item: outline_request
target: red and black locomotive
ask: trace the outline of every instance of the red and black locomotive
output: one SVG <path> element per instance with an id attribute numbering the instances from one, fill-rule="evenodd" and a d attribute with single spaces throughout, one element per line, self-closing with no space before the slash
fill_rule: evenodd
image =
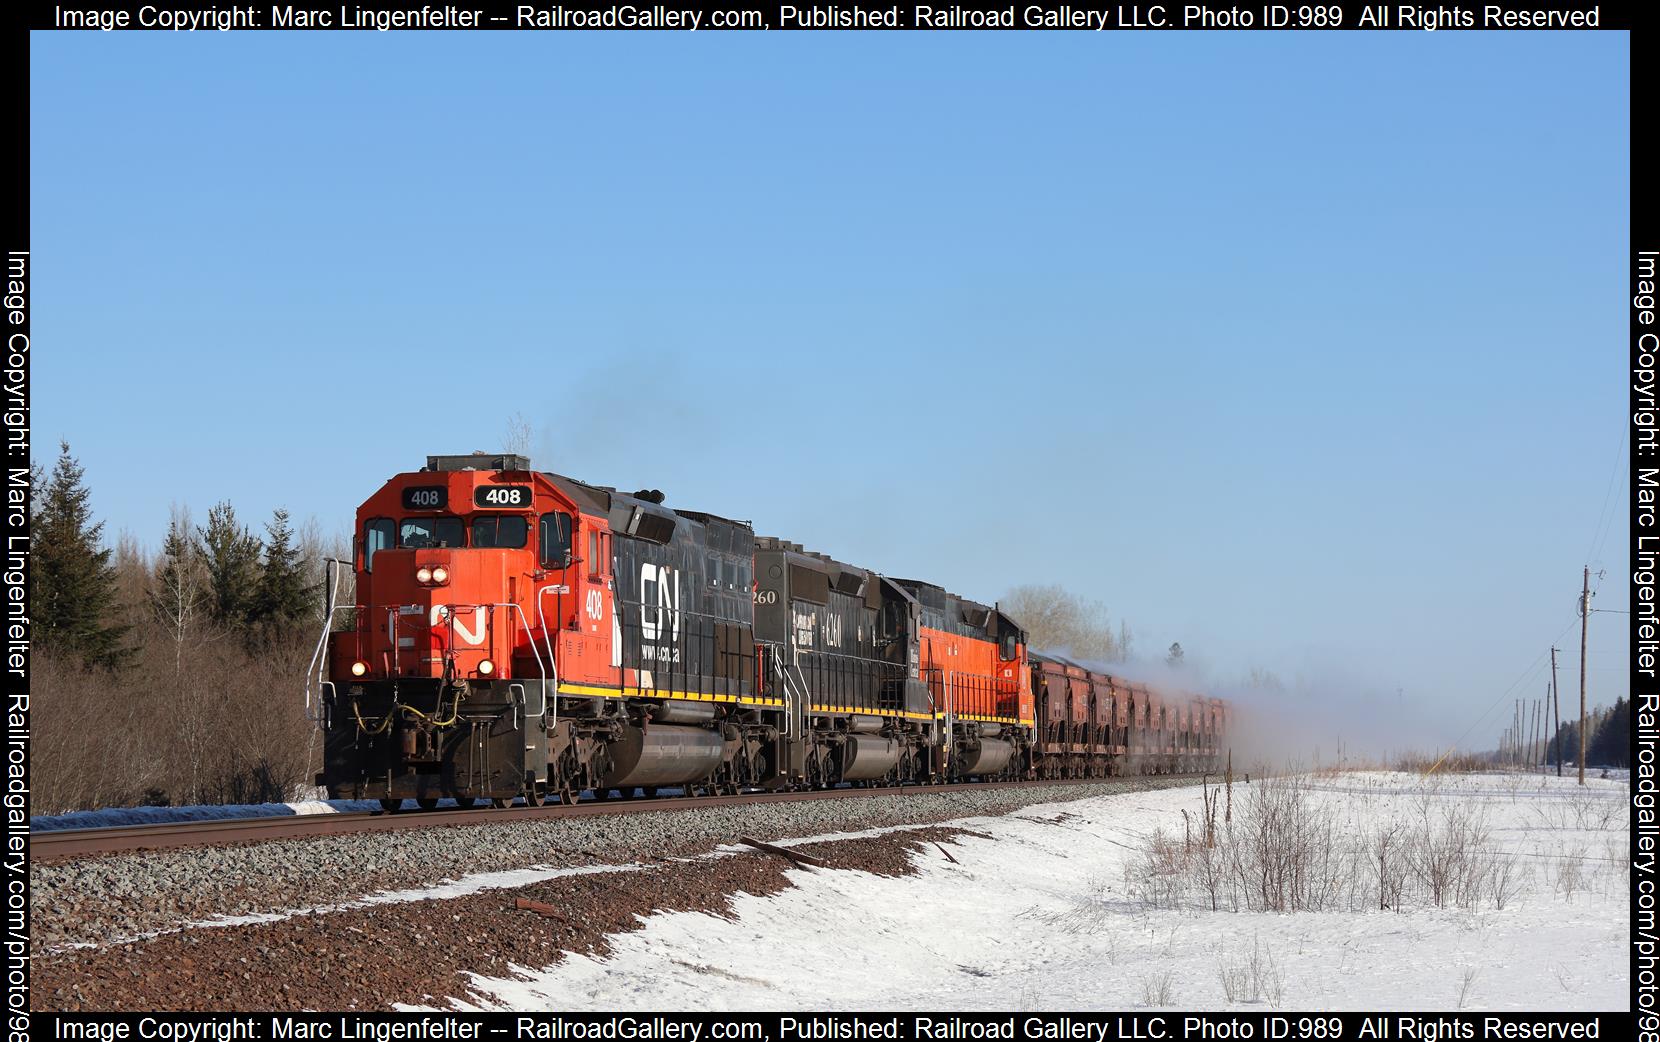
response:
<path id="1" fill-rule="evenodd" d="M 686 792 L 1105 775 L 1126 770 L 1181 770 L 1213 767 L 1225 710 L 1220 702 L 1195 696 L 1173 699 L 1029 650 L 1017 620 L 927 582 L 890 578 L 775 538 L 757 538 L 747 523 L 701 512 L 668 509 L 660 492 L 625 493 L 533 469 L 522 455 L 429 456 L 426 469 L 393 477 L 357 511 L 352 603 L 332 603 L 311 686 L 326 736 L 322 783 L 331 797 L 380 799 L 384 805 L 528 801 L 675 788 Z"/>

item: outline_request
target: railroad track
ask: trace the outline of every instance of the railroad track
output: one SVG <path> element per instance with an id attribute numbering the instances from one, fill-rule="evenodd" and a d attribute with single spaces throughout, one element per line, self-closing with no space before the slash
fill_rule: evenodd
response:
<path id="1" fill-rule="evenodd" d="M 61 830 L 29 834 L 30 859 L 49 860 L 81 856 L 336 835 L 350 833 L 493 824 L 518 821 L 696 809 L 735 805 L 834 799 L 854 799 L 913 791 L 937 793 L 996 789 L 1118 784 L 1154 780 L 1173 782 L 1199 780 L 1200 774 L 1131 775 L 1118 778 L 956 783 L 922 786 L 830 789 L 793 792 L 752 792 L 733 796 L 671 797 L 579 801 L 575 803 L 483 809 L 421 811 L 391 814 L 366 812 L 216 820 Z"/>

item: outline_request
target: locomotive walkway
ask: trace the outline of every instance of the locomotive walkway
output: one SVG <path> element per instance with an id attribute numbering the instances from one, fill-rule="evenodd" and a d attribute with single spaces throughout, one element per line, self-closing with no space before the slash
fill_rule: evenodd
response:
<path id="1" fill-rule="evenodd" d="M 47 860 L 137 851 L 234 844 L 368 832 L 489 824 L 502 822 L 695 809 L 724 806 L 831 799 L 851 799 L 916 792 L 935 793 L 957 791 L 1039 787 L 1145 781 L 1148 776 L 1132 775 L 1116 778 L 954 783 L 897 787 L 848 788 L 786 792 L 756 792 L 724 796 L 590 799 L 568 804 L 403 812 L 394 814 L 368 812 L 199 821 L 50 831 L 30 834 L 29 851 L 32 860 Z M 1201 775 L 1162 775 L 1169 780 Z"/>

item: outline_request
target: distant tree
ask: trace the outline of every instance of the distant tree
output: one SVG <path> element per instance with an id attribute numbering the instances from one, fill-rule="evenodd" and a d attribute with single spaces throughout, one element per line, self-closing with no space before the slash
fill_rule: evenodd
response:
<path id="1" fill-rule="evenodd" d="M 1110 661 L 1121 658 L 1121 646 L 1115 639 L 1104 605 L 1085 600 L 1057 585 L 1025 585 L 1010 589 L 999 602 L 1000 609 L 1027 631 L 1031 646 L 1056 652 L 1065 652 L 1077 658 Z"/>
<path id="2" fill-rule="evenodd" d="M 1587 765 L 1623 768 L 1629 766 L 1630 750 L 1630 730 L 1631 724 L 1630 703 L 1623 698 L 1618 698 L 1614 705 L 1600 722 L 1587 747 Z"/>
<path id="3" fill-rule="evenodd" d="M 1172 668 L 1180 668 L 1184 663 L 1184 652 L 1179 642 L 1173 642 L 1168 651 L 1166 657 L 1166 665 Z"/>
<path id="4" fill-rule="evenodd" d="M 208 614 L 215 623 L 230 630 L 243 631 L 250 625 L 260 578 L 261 541 L 239 522 L 230 503 L 222 501 L 210 509 L 207 526 L 197 529 L 208 581 Z"/>
<path id="5" fill-rule="evenodd" d="M 249 611 L 251 624 L 265 638 L 274 639 L 292 631 L 296 624 L 306 617 L 311 607 L 311 598 L 302 569 L 301 549 L 296 546 L 287 511 L 279 508 L 268 525 L 264 562 Z"/>
<path id="6" fill-rule="evenodd" d="M 37 638 L 42 648 L 72 653 L 87 667 L 116 670 L 128 664 L 135 650 L 126 644 L 131 625 L 118 619 L 117 574 L 111 563 L 111 550 L 100 547 L 103 524 L 92 520 L 89 491 L 83 484 L 84 471 L 64 441 L 52 472 L 39 493 L 32 531 L 31 608 Z"/>
<path id="7" fill-rule="evenodd" d="M 1597 755 L 1599 736 L 1615 707 L 1592 707 L 1586 715 L 1586 755 L 1587 765 L 1598 764 Z M 1579 756 L 1579 722 L 1576 714 L 1575 718 L 1565 719 L 1561 726 L 1561 757 L 1564 763 L 1574 764 Z M 1555 744 L 1554 739 L 1551 745 L 1553 763 Z M 1627 708 L 1627 731 L 1629 731 L 1629 712 Z"/>
<path id="8" fill-rule="evenodd" d="M 1284 691 L 1284 684 L 1274 672 L 1261 667 L 1251 667 L 1244 685 L 1249 688 L 1273 691 Z"/>
<path id="9" fill-rule="evenodd" d="M 136 537 L 124 530 L 118 537 L 113 551 L 112 564 L 116 578 L 116 602 L 125 617 L 134 618 L 140 616 L 147 605 L 152 582 L 151 563 Z"/>
<path id="10" fill-rule="evenodd" d="M 202 550 L 187 507 L 174 506 L 151 594 L 151 610 L 173 647 L 174 669 L 180 672 L 185 648 L 199 634 L 201 625 L 208 613 L 209 584 Z"/>
<path id="11" fill-rule="evenodd" d="M 504 452 L 514 453 L 528 457 L 531 453 L 534 431 L 532 425 L 521 412 L 516 412 L 508 419 L 503 439 L 502 448 Z"/>

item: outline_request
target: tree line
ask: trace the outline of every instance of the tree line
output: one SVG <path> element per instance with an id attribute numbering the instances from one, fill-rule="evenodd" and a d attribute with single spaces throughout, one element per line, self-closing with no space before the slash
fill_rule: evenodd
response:
<path id="1" fill-rule="evenodd" d="M 1631 724 L 1630 703 L 1620 696 L 1612 706 L 1593 707 L 1586 714 L 1586 762 L 1587 766 L 1625 768 L 1630 767 L 1630 730 Z M 1576 719 L 1562 722 L 1560 733 L 1560 755 L 1563 763 L 1575 763 L 1579 755 L 1579 723 Z M 1545 750 L 1546 761 L 1554 766 L 1557 757 L 1555 739 L 1550 739 Z"/>
<path id="2" fill-rule="evenodd" d="M 296 531 L 286 510 L 277 509 L 257 534 L 227 502 L 219 502 L 198 525 L 187 508 L 174 506 L 158 553 L 147 553 L 130 533 L 107 546 L 80 465 L 65 443 L 49 475 L 35 466 L 29 591 L 33 624 L 31 785 L 35 815 L 106 806 L 287 801 L 311 782 L 317 738 L 304 716 L 300 685 L 317 639 L 323 611 L 322 562 L 340 550 L 311 524 Z"/>

